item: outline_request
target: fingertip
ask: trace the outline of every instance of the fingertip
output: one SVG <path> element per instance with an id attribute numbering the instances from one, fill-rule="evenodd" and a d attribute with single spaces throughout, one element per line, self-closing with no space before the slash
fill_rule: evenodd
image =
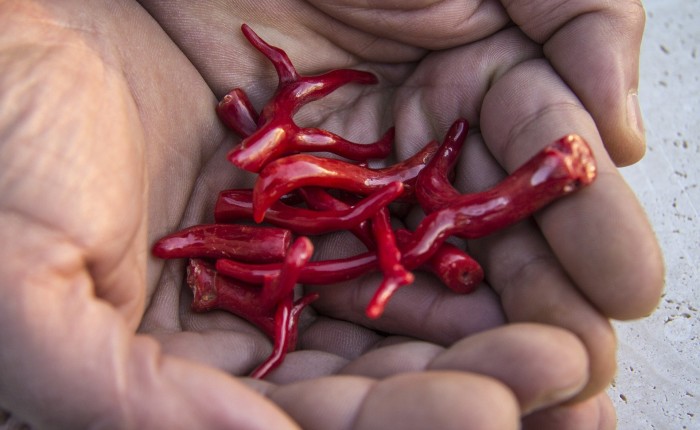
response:
<path id="1" fill-rule="evenodd" d="M 588 353 L 584 344 L 572 332 L 543 324 L 515 323 L 468 337 L 438 355 L 430 364 L 429 368 L 434 370 L 445 369 L 457 369 L 491 377 L 501 382 L 512 390 L 518 401 L 522 412 L 537 410 L 572 399 L 576 395 L 586 386 L 590 378 L 590 366 Z M 515 368 L 512 363 L 518 363 Z"/>
<path id="2" fill-rule="evenodd" d="M 520 413 L 517 400 L 512 392 L 504 385 L 496 380 L 487 377 L 459 372 L 433 372 L 405 373 L 378 382 L 368 394 L 358 414 L 354 429 L 383 429 L 388 428 L 415 429 L 438 428 L 477 428 L 483 430 L 502 430 L 519 428 Z"/>
<path id="3" fill-rule="evenodd" d="M 621 297 L 608 308 L 602 301 L 600 305 L 611 318 L 623 321 L 644 318 L 655 312 L 661 299 L 665 286 L 665 265 L 661 251 L 656 244 L 649 244 L 651 248 L 646 258 L 636 266 L 636 271 L 629 276 L 628 287 L 622 287 L 630 293 L 626 300 Z"/>
<path id="4" fill-rule="evenodd" d="M 606 143 L 606 149 L 609 153 L 610 157 L 617 167 L 626 167 L 637 163 L 643 158 L 646 152 L 646 144 L 642 142 L 643 143 L 627 145 L 624 147 L 613 146 Z"/>
<path id="5" fill-rule="evenodd" d="M 353 424 L 357 418 L 358 411 L 362 406 L 364 400 L 376 382 L 369 378 L 350 376 L 330 376 L 320 378 L 308 379 L 288 384 L 275 386 L 267 392 L 268 397 L 278 405 L 295 420 L 301 428 L 308 429 L 314 428 L 323 429 L 360 428 Z"/>
<path id="6" fill-rule="evenodd" d="M 648 245 L 649 251 L 646 255 L 646 259 L 642 261 L 636 274 L 635 289 L 630 289 L 633 293 L 631 298 L 632 304 L 628 306 L 621 306 L 622 311 L 612 317 L 621 320 L 628 320 L 646 317 L 653 313 L 657 308 L 663 294 L 665 286 L 666 271 L 664 257 L 661 249 L 654 235 L 654 240 L 650 239 Z"/>
<path id="7" fill-rule="evenodd" d="M 593 184 L 577 194 L 575 198 L 561 200 L 536 216 L 538 223 L 567 273 L 585 296 L 606 318 L 626 320 L 644 317 L 654 311 L 661 297 L 665 281 L 665 268 L 662 251 L 655 233 L 643 208 L 619 172 L 610 162 L 598 157 L 600 172 Z"/>
<path id="8" fill-rule="evenodd" d="M 665 264 L 660 244 L 644 210 L 637 200 L 635 195 L 618 173 L 604 175 L 596 190 L 591 189 L 591 198 L 597 201 L 598 209 L 595 213 L 589 210 L 587 214 L 590 223 L 593 240 L 589 241 L 581 238 L 580 245 L 596 252 L 587 258 L 587 262 L 576 263 L 574 254 L 567 264 L 567 270 L 577 282 L 582 291 L 606 317 L 618 320 L 628 320 L 646 317 L 656 309 L 665 285 Z M 581 200 L 583 204 L 593 209 L 594 203 Z M 610 223 L 611 217 L 618 217 L 625 214 L 625 217 Z M 590 277 L 583 270 L 598 271 Z M 606 237 L 616 238 L 614 241 L 603 242 Z M 597 241 L 604 245 L 599 247 Z"/>
<path id="9" fill-rule="evenodd" d="M 643 158 L 646 152 L 646 142 L 644 121 L 637 90 L 630 90 L 625 99 L 616 104 L 611 100 L 611 105 L 600 112 L 590 112 L 594 117 L 608 155 L 617 167 L 629 166 L 638 162 Z"/>
<path id="10" fill-rule="evenodd" d="M 610 400 L 605 393 L 600 393 L 595 397 L 583 402 L 560 405 L 533 413 L 524 417 L 522 424 L 522 429 L 527 430 L 531 429 L 538 430 L 576 430 L 581 429 L 612 430 L 616 428 L 616 418 L 614 409 Z"/>
<path id="11" fill-rule="evenodd" d="M 582 4 L 587 2 L 572 2 L 569 20 L 545 42 L 545 52 L 556 70 L 575 93 L 593 117 L 610 156 L 617 166 L 624 166 L 636 163 L 645 155 L 644 123 L 637 90 L 639 79 L 640 52 L 646 16 L 643 6 L 639 1 L 614 2 L 591 13 L 577 8 L 574 4 Z"/>

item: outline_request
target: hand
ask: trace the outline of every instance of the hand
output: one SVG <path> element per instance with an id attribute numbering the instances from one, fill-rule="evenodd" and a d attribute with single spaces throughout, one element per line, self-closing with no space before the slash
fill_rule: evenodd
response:
<path id="1" fill-rule="evenodd" d="M 289 418 L 270 402 L 220 370 L 165 354 L 153 337 L 134 334 L 148 306 L 158 306 L 152 299 L 156 285 L 167 285 L 167 274 L 148 260 L 152 236 L 177 223 L 204 159 L 225 137 L 213 118 L 212 93 L 192 66 L 137 3 L 0 1 L 0 67 L 0 154 L 0 286 L 3 298 L 0 308 L 0 415 L 39 428 L 223 428 L 278 429 L 296 428 Z M 157 295 L 177 302 L 178 293 L 171 296 Z"/>
<path id="2" fill-rule="evenodd" d="M 610 377 L 614 344 L 606 316 L 632 318 L 648 312 L 658 298 L 661 270 L 656 244 L 636 203 L 603 151 L 595 126 L 573 96 L 539 57 L 539 48 L 514 30 L 495 32 L 505 21 L 496 8 L 490 37 L 478 43 L 455 39 L 453 50 L 429 55 L 422 45 L 398 40 L 379 40 L 357 27 L 340 25 L 307 5 L 284 2 L 294 19 L 280 6 L 257 4 L 259 11 L 202 9 L 184 1 L 169 12 L 145 5 L 178 46 L 136 5 L 127 2 L 106 11 L 102 5 L 60 5 L 8 1 L 0 6 L 0 16 L 7 30 L 1 40 L 4 75 L 0 79 L 3 108 L 0 176 L 3 244 L 0 283 L 5 300 L 0 305 L 0 341 L 3 345 L 0 382 L 0 406 L 33 425 L 75 428 L 98 422 L 117 427 L 178 426 L 268 428 L 293 428 L 288 418 L 249 387 L 262 391 L 298 421 L 308 427 L 353 422 L 370 425 L 416 410 L 447 423 L 489 423 L 495 428 L 516 427 L 520 414 L 558 404 L 583 390 L 595 394 Z M 235 33 L 241 21 L 249 22 L 264 37 L 287 50 L 301 72 L 366 64 L 387 80 L 369 95 L 352 88 L 305 116 L 349 138 L 365 140 L 388 124 L 376 120 L 388 107 L 399 106 L 383 120 L 397 124 L 402 157 L 443 131 L 454 117 L 465 114 L 486 138 L 474 134 L 472 150 L 492 163 L 461 176 L 463 189 L 482 186 L 502 175 L 499 164 L 510 170 L 532 149 L 560 133 L 579 132 L 597 147 L 604 183 L 550 209 L 539 218 L 540 229 L 525 224 L 484 242 L 478 253 L 492 277 L 488 280 L 501 299 L 509 321 L 536 321 L 552 325 L 514 324 L 458 340 L 502 322 L 497 299 L 486 287 L 473 296 L 455 297 L 440 293 L 432 303 L 446 312 L 425 313 L 438 288 L 426 281 L 400 292 L 376 327 L 390 336 L 336 318 L 357 318 L 373 285 L 352 285 L 328 291 L 301 340 L 302 351 L 291 355 L 273 378 L 280 383 L 293 378 L 303 380 L 279 386 L 230 378 L 222 370 L 242 374 L 265 356 L 269 344 L 257 331 L 227 314 L 190 315 L 179 266 L 148 260 L 148 245 L 165 232 L 207 219 L 213 192 L 246 179 L 226 164 L 224 155 L 232 142 L 213 116 L 213 101 L 232 86 L 245 87 L 259 107 L 275 86 L 268 67 Z M 503 128 L 519 146 L 507 145 L 487 119 L 504 91 L 509 95 L 530 69 L 541 106 L 573 106 L 520 126 L 533 106 L 515 103 L 503 112 Z M 464 72 L 459 93 L 466 103 L 450 105 L 446 86 L 424 87 L 431 73 L 447 82 L 454 76 L 443 66 L 467 61 L 474 48 L 483 60 Z M 595 214 L 599 206 L 625 220 L 625 234 L 614 243 L 595 243 L 568 212 L 597 217 L 585 225 L 611 232 L 613 217 Z M 503 49 L 515 40 L 528 49 L 508 60 L 488 55 L 491 46 Z M 568 414 L 610 413 L 609 405 L 595 397 Z M 477 397 L 466 409 L 445 406 L 464 396 Z M 581 276 L 580 257 L 598 271 L 591 276 Z M 296 22 L 276 34 L 269 23 Z M 510 356 L 520 359 L 528 371 L 512 369 Z M 367 121 L 371 128 L 350 130 L 356 121 Z M 449 373 L 402 373 L 429 368 Z M 358 100 L 337 111 L 338 100 Z M 615 280 L 616 296 L 608 291 L 610 275 Z M 378 58 L 393 59 L 386 64 L 369 64 Z M 312 378 L 339 372 L 349 376 Z M 428 314 L 427 322 L 410 317 Z M 415 108 L 419 96 L 427 105 Z M 406 395 L 399 405 L 395 393 Z M 487 88 L 489 76 L 499 77 Z M 582 241 L 574 250 L 565 245 Z M 366 51 L 348 53 L 362 45 Z M 302 56 L 311 50 L 318 58 Z M 542 237 L 554 242 L 548 249 Z"/>
<path id="3" fill-rule="evenodd" d="M 227 57 L 223 48 L 220 62 L 212 62 L 207 46 L 227 46 L 240 23 L 247 22 L 273 44 L 284 47 L 301 72 L 314 73 L 338 67 L 363 66 L 384 77 L 379 89 L 346 90 L 338 98 L 316 103 L 314 112 L 302 112 L 301 118 L 355 140 L 372 141 L 391 123 L 397 126 L 400 157 L 407 157 L 428 140 L 441 137 L 454 117 L 466 116 L 476 131 L 470 138 L 458 182 L 464 191 L 478 191 L 502 178 L 502 170 L 512 171 L 539 148 L 566 133 L 581 133 L 595 148 L 600 167 L 600 178 L 591 188 L 542 212 L 536 225 L 520 225 L 496 236 L 472 243 L 472 250 L 488 268 L 490 285 L 500 295 L 508 321 L 535 321 L 565 328 L 576 334 L 586 347 L 589 361 L 589 380 L 578 399 L 600 392 L 609 382 L 615 369 L 615 342 L 608 318 L 630 319 L 646 315 L 656 306 L 663 283 L 663 264 L 658 247 L 642 210 L 614 166 L 634 162 L 643 154 L 644 137 L 636 100 L 639 48 L 645 15 L 639 2 L 619 3 L 592 13 L 590 1 L 567 2 L 558 8 L 543 2 L 478 2 L 478 7 L 450 1 L 393 5 L 391 1 L 373 8 L 340 2 L 285 3 L 285 7 L 256 6 L 269 12 L 260 20 L 257 10 L 204 9 L 181 3 L 177 9 L 143 2 L 198 67 L 219 97 L 235 85 L 247 89 L 258 108 L 269 98 L 276 84 L 270 66 L 256 51 L 244 46 L 258 74 L 247 80 L 240 70 L 239 54 Z M 315 308 L 325 313 L 391 333 L 409 334 L 446 345 L 469 333 L 456 331 L 453 338 L 438 335 L 447 327 L 464 327 L 462 312 L 431 313 L 410 293 L 395 298 L 392 315 L 373 324 L 360 316 L 375 285 L 371 281 L 363 289 L 354 284 L 326 291 Z M 192 37 L 193 26 L 209 29 Z M 274 29 L 276 22 L 289 23 L 282 29 Z M 364 119 L 368 127 L 352 127 Z M 427 315 L 429 325 L 415 315 Z M 508 28 L 509 19 L 515 21 L 517 28 Z M 615 243 L 598 238 L 615 237 Z"/>

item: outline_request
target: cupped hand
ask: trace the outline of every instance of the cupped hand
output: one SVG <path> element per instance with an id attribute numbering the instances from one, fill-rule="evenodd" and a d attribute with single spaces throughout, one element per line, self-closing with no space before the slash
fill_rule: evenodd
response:
<path id="1" fill-rule="evenodd" d="M 194 68 L 135 2 L 0 2 L 0 63 L 3 71 L 0 80 L 0 279 L 3 299 L 0 308 L 0 409 L 9 412 L 11 422 L 24 422 L 32 428 L 295 428 L 291 420 L 270 402 L 220 370 L 164 354 L 151 336 L 135 334 L 160 277 L 160 268 L 152 267 L 149 258 L 150 237 L 176 224 L 199 175 L 204 156 L 223 139 L 211 110 L 213 96 Z"/>
<path id="2" fill-rule="evenodd" d="M 504 8 L 487 2 L 466 26 L 448 26 L 435 14 L 388 5 L 377 15 L 341 2 L 318 9 L 304 2 L 265 2 L 243 5 L 197 2 L 142 3 L 152 16 L 132 2 L 110 3 L 3 2 L 0 11 L 4 32 L 0 37 L 1 144 L 0 281 L 4 299 L 0 304 L 0 407 L 33 426 L 77 428 L 95 424 L 110 427 L 295 428 L 291 418 L 307 428 L 372 427 L 402 419 L 419 429 L 428 420 L 448 425 L 472 423 L 479 428 L 517 428 L 521 415 L 540 410 L 528 420 L 555 424 L 564 414 L 608 428 L 612 411 L 598 395 L 573 407 L 548 408 L 578 395 L 583 399 L 599 391 L 610 377 L 614 364 L 614 341 L 607 317 L 633 318 L 649 312 L 659 295 L 661 271 L 658 249 L 641 210 L 605 153 L 596 122 L 608 106 L 590 104 L 579 94 L 601 89 L 571 83 L 554 60 L 548 62 L 528 29 L 509 28 Z M 362 67 L 378 74 L 382 82 L 374 88 L 348 88 L 300 113 L 300 118 L 358 141 L 372 140 L 392 122 L 398 127 L 398 157 L 404 157 L 429 140 L 440 136 L 455 117 L 466 116 L 474 127 L 457 184 L 465 191 L 486 187 L 561 133 L 582 133 L 595 148 L 601 177 L 593 187 L 544 211 L 534 224 L 523 224 L 471 246 L 489 273 L 489 284 L 470 297 L 451 296 L 425 278 L 398 293 L 382 319 L 371 323 L 360 316 L 375 283 L 370 280 L 328 289 L 305 325 L 300 347 L 266 383 L 236 379 L 226 373 L 244 374 L 269 352 L 269 342 L 251 326 L 226 314 L 191 315 L 181 264 L 152 261 L 148 246 L 158 237 L 177 228 L 208 220 L 214 194 L 225 187 L 249 183 L 250 177 L 234 170 L 224 159 L 233 139 L 218 123 L 212 109 L 217 98 L 234 86 L 245 87 L 258 108 L 274 90 L 273 70 L 244 41 L 237 30 L 246 21 L 268 41 L 285 49 L 303 74 L 339 67 Z M 443 2 L 452 16 L 471 12 Z M 400 29 L 395 36 L 376 33 L 383 27 Z M 329 256 L 336 247 L 331 242 L 318 251 Z M 391 27 L 391 15 L 406 23 Z M 517 323 L 485 331 L 506 321 Z"/>

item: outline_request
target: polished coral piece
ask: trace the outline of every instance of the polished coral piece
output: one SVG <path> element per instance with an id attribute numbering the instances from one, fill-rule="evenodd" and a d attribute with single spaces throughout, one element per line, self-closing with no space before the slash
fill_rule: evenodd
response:
<path id="1" fill-rule="evenodd" d="M 330 152 L 352 160 L 361 161 L 373 158 L 384 158 L 390 154 L 395 130 L 391 127 L 378 141 L 370 144 L 362 144 L 351 142 L 337 135 L 322 129 L 299 127 L 294 121 L 293 116 L 305 104 L 328 95 L 340 87 L 349 83 L 366 84 L 375 84 L 378 79 L 370 72 L 346 69 L 334 70 L 318 76 L 300 76 L 285 52 L 266 43 L 248 25 L 242 25 L 242 31 L 249 42 L 272 62 L 278 74 L 278 88 L 273 98 L 263 109 L 258 117 L 242 90 L 236 89 L 224 98 L 218 108 L 219 117 L 232 129 L 246 138 L 228 153 L 228 159 L 236 166 L 252 172 L 258 172 L 270 161 L 284 155 L 297 152 Z M 256 121 L 257 127 L 253 129 L 252 120 Z"/>
<path id="2" fill-rule="evenodd" d="M 404 262 L 409 266 L 416 267 L 428 260 L 451 235 L 457 235 L 468 238 L 479 238 L 509 226 L 528 217 L 553 201 L 575 191 L 581 187 L 590 184 L 596 176 L 596 169 L 591 150 L 579 136 L 569 135 L 544 148 L 523 165 L 491 189 L 478 193 L 458 195 L 449 205 L 428 215 L 421 221 L 404 253 Z"/>
<path id="3" fill-rule="evenodd" d="M 198 312 L 217 310 L 224 310 L 247 320 L 255 325 L 273 340 L 273 350 L 269 357 L 252 372 L 252 377 L 263 377 L 281 364 L 287 352 L 294 350 L 296 346 L 299 316 L 304 307 L 317 298 L 317 294 L 310 294 L 294 301 L 294 290 L 301 268 L 311 257 L 313 246 L 307 238 L 301 238 L 294 242 L 285 258 L 278 273 L 274 276 L 267 277 L 261 287 L 241 282 L 222 276 L 208 263 L 199 259 L 191 259 L 188 267 L 187 281 L 194 294 L 192 309 Z"/>
<path id="4" fill-rule="evenodd" d="M 388 167 L 377 169 L 373 169 L 356 165 L 336 159 L 331 159 L 305 154 L 299 154 L 281 158 L 269 164 L 261 171 L 254 187 L 253 204 L 253 219 L 258 222 L 262 221 L 268 208 L 282 196 L 300 187 L 317 186 L 340 189 L 360 194 L 368 194 L 393 182 L 403 182 L 405 191 L 404 195 L 412 193 L 414 184 L 419 173 L 437 150 L 439 145 L 435 142 L 431 142 L 412 157 Z"/>
<path id="5" fill-rule="evenodd" d="M 251 262 L 274 261 L 280 261 L 284 259 L 292 239 L 292 233 L 288 230 L 280 228 L 229 224 L 209 224 L 192 226 L 168 235 L 158 240 L 152 249 L 153 255 L 160 258 L 233 258 Z"/>
<path id="6" fill-rule="evenodd" d="M 326 130 L 298 127 L 292 117 L 302 106 L 327 95 L 346 83 L 372 84 L 378 81 L 370 72 L 342 69 L 315 76 L 300 76 L 283 50 L 265 43 L 245 24 L 241 29 L 249 42 L 272 62 L 279 79 L 275 94 L 258 115 L 244 91 L 236 88 L 223 97 L 215 109 L 222 123 L 244 139 L 227 154 L 230 161 L 240 168 L 259 173 L 253 189 L 222 190 L 214 208 L 215 224 L 190 227 L 162 238 L 153 246 L 153 254 L 162 258 L 190 258 L 186 278 L 194 296 L 192 310 L 201 312 L 219 309 L 232 313 L 254 324 L 273 341 L 272 353 L 250 375 L 260 379 L 282 364 L 286 354 L 296 348 L 300 314 L 318 295 L 300 293 L 297 284 L 328 285 L 357 278 L 371 272 L 380 272 L 383 277 L 365 311 L 368 318 L 380 318 L 393 294 L 414 281 L 414 270 L 430 271 L 457 295 L 469 293 L 482 284 L 485 275 L 480 265 L 464 250 L 447 241 L 454 236 L 467 239 L 483 237 L 526 218 L 557 199 L 591 183 L 597 172 L 589 146 L 578 136 L 568 135 L 545 148 L 495 186 L 483 192 L 463 194 L 453 187 L 450 179 L 468 132 L 467 120 L 457 119 L 447 133 L 441 145 L 431 141 L 412 157 L 384 168 L 370 168 L 368 159 L 388 157 L 394 133 L 393 127 L 378 141 L 367 145 L 350 142 Z M 368 250 L 340 259 L 311 261 L 313 245 L 306 235 L 318 235 L 350 230 Z M 414 231 L 391 226 L 400 222 L 399 202 L 403 209 L 415 207 L 416 201 L 426 215 Z M 303 153 L 308 152 L 329 152 L 352 161 Z M 242 225 L 253 221 L 274 226 Z"/>
<path id="7" fill-rule="evenodd" d="M 414 279 L 414 275 L 406 269 L 402 263 L 401 252 L 398 247 L 394 230 L 391 226 L 390 215 L 388 208 L 383 208 L 372 218 L 372 225 L 377 245 L 377 256 L 380 268 L 383 275 L 383 279 L 371 300 L 366 310 L 367 316 L 371 318 L 377 318 L 382 315 L 388 301 L 400 287 L 408 285 L 412 283 Z"/>
<path id="8" fill-rule="evenodd" d="M 314 210 L 291 206 L 279 201 L 274 202 L 265 213 L 264 221 L 287 230 L 299 235 L 318 235 L 335 231 L 351 229 L 357 226 L 396 199 L 403 191 L 403 184 L 399 182 L 393 182 L 377 190 L 354 205 L 348 205 L 341 209 Z M 248 220 L 253 218 L 253 194 L 251 190 L 228 190 L 220 193 L 215 208 L 215 221 L 220 222 L 232 222 L 242 220 Z"/>
<path id="9" fill-rule="evenodd" d="M 466 120 L 460 119 L 455 121 L 447 133 L 441 146 L 417 177 L 415 194 L 418 201 L 425 212 L 430 213 L 448 206 L 461 194 L 452 186 L 449 175 L 457 162 L 467 135 L 468 127 Z"/>

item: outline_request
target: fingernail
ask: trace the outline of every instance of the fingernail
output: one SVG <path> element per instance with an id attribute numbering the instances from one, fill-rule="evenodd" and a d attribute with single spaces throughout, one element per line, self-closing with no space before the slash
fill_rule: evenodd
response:
<path id="1" fill-rule="evenodd" d="M 629 126 L 636 130 L 642 137 L 645 133 L 645 129 L 637 90 L 633 90 L 628 94 L 627 103 L 627 108 L 628 122 Z"/>

